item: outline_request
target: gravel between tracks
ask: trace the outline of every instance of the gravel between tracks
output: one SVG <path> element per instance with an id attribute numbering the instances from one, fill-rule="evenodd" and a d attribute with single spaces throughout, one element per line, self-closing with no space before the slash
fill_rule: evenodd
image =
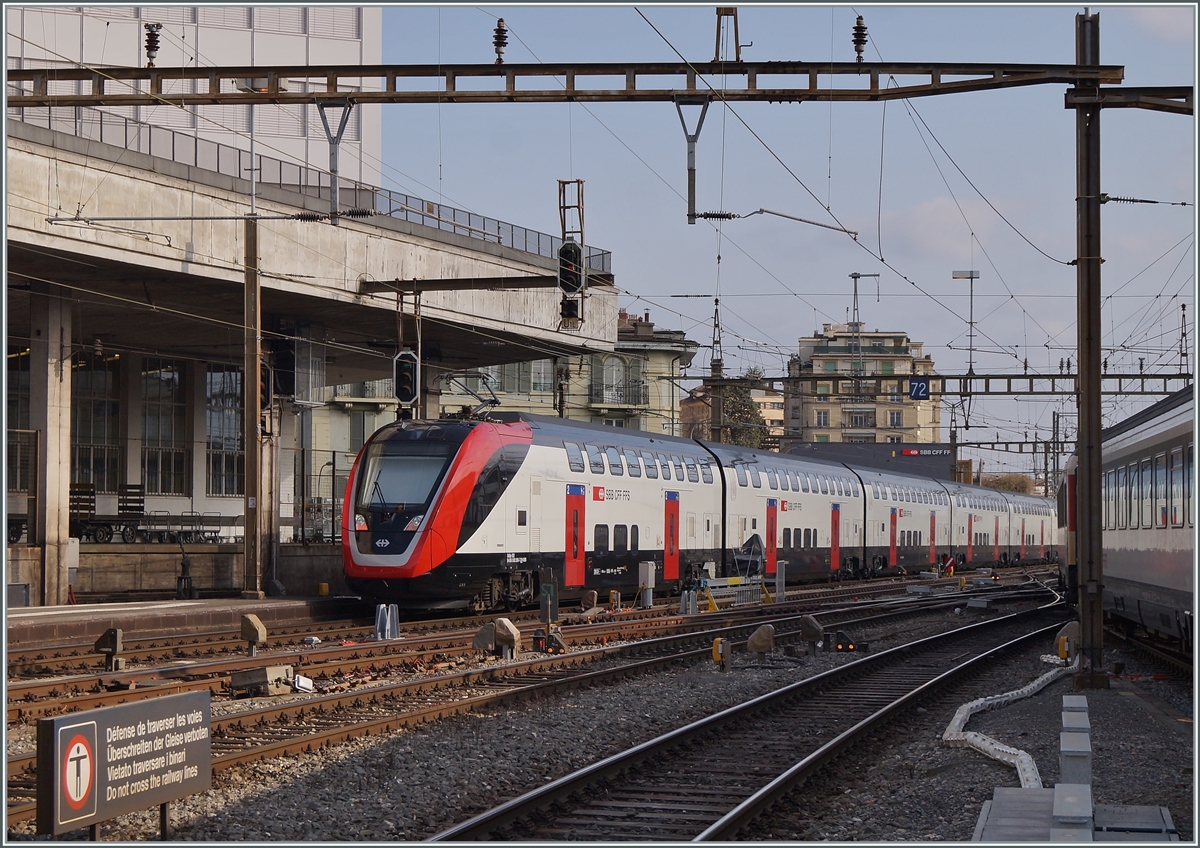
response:
<path id="1" fill-rule="evenodd" d="M 721 674 L 707 664 L 542 700 L 526 706 L 455 717 L 385 737 L 361 739 L 315 752 L 231 769 L 215 776 L 213 790 L 171 804 L 173 839 L 248 841 L 367 841 L 418 840 L 597 759 L 758 694 L 854 659 L 853 655 L 826 654 L 795 660 L 777 656 L 760 668 L 738 654 L 731 674 Z M 771 827 L 742 837 L 769 840 L 969 840 L 981 806 L 996 786 L 1019 786 L 1015 771 L 972 750 L 946 748 L 939 738 L 959 703 L 1021 686 L 1049 668 L 1037 658 L 1050 647 L 1041 644 L 997 664 L 926 705 L 823 770 L 771 816 Z M 1184 841 L 1192 839 L 1193 753 L 1190 723 L 1185 736 L 1170 728 L 1125 691 L 1146 691 L 1191 717 L 1191 683 L 1153 680 L 1150 668 L 1136 656 L 1113 648 L 1108 658 L 1127 662 L 1121 689 L 1087 693 L 1093 730 L 1095 795 L 1097 802 L 1167 805 Z M 968 726 L 1031 752 L 1048 787 L 1057 779 L 1061 695 L 1071 691 L 1069 681 L 1059 681 L 1031 699 L 972 718 Z M 102 839 L 124 841 L 154 839 L 159 817 L 156 809 L 126 816 L 101 826 Z M 962 624 L 962 619 L 948 615 L 944 621 L 905 625 L 891 636 L 868 632 L 857 634 L 875 650 Z M 10 829 L 9 840 L 38 839 L 30 822 Z M 85 839 L 87 832 L 78 830 L 59 839 Z"/>

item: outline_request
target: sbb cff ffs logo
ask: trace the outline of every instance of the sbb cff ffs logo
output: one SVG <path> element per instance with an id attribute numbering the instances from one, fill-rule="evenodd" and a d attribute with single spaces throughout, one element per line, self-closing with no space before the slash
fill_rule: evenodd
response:
<path id="1" fill-rule="evenodd" d="M 418 402 L 419 394 L 420 361 L 415 352 L 408 350 L 401 350 L 394 358 L 393 363 L 394 379 L 394 395 L 401 405 L 410 405 Z"/>

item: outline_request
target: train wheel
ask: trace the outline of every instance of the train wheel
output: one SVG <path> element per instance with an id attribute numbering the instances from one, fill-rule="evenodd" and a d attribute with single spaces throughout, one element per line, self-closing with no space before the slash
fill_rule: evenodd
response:
<path id="1" fill-rule="evenodd" d="M 92 532 L 96 542 L 103 544 L 111 542 L 114 534 L 111 525 L 102 524 L 94 527 Z"/>
<path id="2" fill-rule="evenodd" d="M 122 540 L 128 544 L 132 544 L 136 542 L 137 538 L 137 531 L 135 527 L 128 524 L 127 526 L 123 527 L 121 532 Z"/>
<path id="3" fill-rule="evenodd" d="M 8 542 L 14 544 L 18 542 L 23 532 L 23 528 L 19 523 L 9 523 L 7 535 Z"/>

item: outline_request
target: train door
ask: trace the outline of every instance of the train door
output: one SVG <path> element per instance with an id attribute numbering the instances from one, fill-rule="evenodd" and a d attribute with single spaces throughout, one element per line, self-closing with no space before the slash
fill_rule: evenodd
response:
<path id="1" fill-rule="evenodd" d="M 1000 560 L 1000 536 L 999 538 L 1000 520 L 999 515 L 995 515 L 994 524 L 995 533 L 993 545 L 993 561 L 998 563 Z"/>
<path id="2" fill-rule="evenodd" d="M 831 505 L 831 570 L 837 576 L 840 566 L 840 506 L 836 503 Z"/>
<path id="3" fill-rule="evenodd" d="M 928 562 L 936 565 L 937 559 L 936 532 L 937 528 L 936 511 L 930 510 L 929 539 Z"/>
<path id="4" fill-rule="evenodd" d="M 585 580 L 585 543 L 586 535 L 585 512 L 585 485 L 567 484 L 566 521 L 564 559 L 564 587 L 583 587 Z"/>
<path id="5" fill-rule="evenodd" d="M 677 580 L 679 576 L 679 492 L 665 491 L 664 496 L 664 580 Z"/>
<path id="6" fill-rule="evenodd" d="M 1026 534 L 1026 521 L 1024 517 L 1021 520 L 1020 558 L 1023 562 L 1026 557 L 1026 543 L 1027 539 Z"/>
<path id="7" fill-rule="evenodd" d="M 777 519 L 778 499 L 768 498 L 767 505 L 766 525 L 764 533 L 765 541 L 765 574 L 772 574 L 776 573 L 777 557 Z"/>
<path id="8" fill-rule="evenodd" d="M 898 509 L 893 507 L 890 511 L 889 546 L 889 566 L 894 567 L 898 565 L 898 554 L 897 550 L 898 534 L 897 522 L 898 518 Z"/>
<path id="9" fill-rule="evenodd" d="M 968 513 L 967 520 L 966 547 L 966 559 L 968 563 L 974 562 L 974 511 Z"/>
<path id="10" fill-rule="evenodd" d="M 1043 518 L 1040 523 L 1039 550 L 1039 558 L 1044 560 L 1046 555 L 1045 552 L 1045 519 Z"/>
<path id="11" fill-rule="evenodd" d="M 702 548 L 706 551 L 710 551 L 714 548 L 713 535 L 713 513 L 704 513 L 702 517 L 704 522 L 702 534 Z"/>
<path id="12" fill-rule="evenodd" d="M 530 484 L 529 519 L 529 550 L 534 553 L 541 552 L 542 508 L 542 498 L 541 494 L 543 479 L 539 476 L 532 476 Z"/>

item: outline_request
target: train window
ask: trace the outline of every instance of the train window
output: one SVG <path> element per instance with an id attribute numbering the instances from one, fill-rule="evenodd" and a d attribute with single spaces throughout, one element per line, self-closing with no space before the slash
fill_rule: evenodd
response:
<path id="1" fill-rule="evenodd" d="M 841 496 L 847 496 L 848 492 L 844 478 L 839 477 L 835 479 L 837 493 Z"/>
<path id="2" fill-rule="evenodd" d="M 1193 520 L 1191 511 L 1191 507 L 1193 464 L 1193 445 L 1189 443 L 1186 450 L 1186 456 L 1184 472 L 1184 511 L 1187 516 L 1187 522 L 1189 527 L 1193 526 Z"/>
<path id="3" fill-rule="evenodd" d="M 791 547 L 791 528 L 783 528 L 783 536 L 782 546 L 785 550 Z"/>
<path id="4" fill-rule="evenodd" d="M 623 453 L 626 460 L 628 471 L 630 477 L 641 477 L 641 464 L 637 452 L 629 448 L 624 448 Z"/>
<path id="5" fill-rule="evenodd" d="M 859 483 L 855 480 L 851 480 L 852 490 L 852 495 L 856 498 L 861 496 L 860 488 Z"/>
<path id="6" fill-rule="evenodd" d="M 817 475 L 820 485 L 820 490 L 822 494 L 830 494 L 828 479 L 827 475 Z"/>
<path id="7" fill-rule="evenodd" d="M 1107 529 L 1115 528 L 1114 512 L 1112 504 L 1113 495 L 1115 491 L 1115 486 L 1113 480 L 1116 472 L 1111 470 L 1102 474 L 1103 527 Z"/>
<path id="8" fill-rule="evenodd" d="M 809 493 L 810 491 L 809 475 L 804 472 L 799 472 L 797 476 L 800 484 L 799 490 L 805 493 Z"/>
<path id="9" fill-rule="evenodd" d="M 800 481 L 796 472 L 792 470 L 788 470 L 787 473 L 791 486 L 791 490 L 797 492 L 801 491 L 799 483 Z"/>
<path id="10" fill-rule="evenodd" d="M 671 456 L 671 460 L 674 467 L 675 475 L 675 480 L 682 481 L 684 478 L 684 471 L 682 463 L 678 455 L 672 454 Z"/>
<path id="11" fill-rule="evenodd" d="M 702 477 L 704 483 L 709 484 L 713 483 L 714 479 L 711 465 L 707 459 L 701 458 L 700 461 L 700 470 Z"/>
<path id="12" fill-rule="evenodd" d="M 1168 510 L 1167 499 L 1167 456 L 1164 452 L 1154 457 L 1154 491 L 1155 507 L 1154 511 L 1155 521 L 1155 527 L 1167 527 Z"/>
<path id="13" fill-rule="evenodd" d="M 620 453 L 616 447 L 609 446 L 605 448 L 605 452 L 608 458 L 611 474 L 614 476 L 623 476 L 624 472 L 623 465 Z"/>
<path id="14" fill-rule="evenodd" d="M 751 482 L 754 488 L 762 488 L 762 480 L 758 468 L 755 466 L 750 466 L 749 471 Z"/>
<path id="15" fill-rule="evenodd" d="M 658 466 L 653 454 L 648 451 L 642 451 L 641 454 L 645 464 L 646 477 L 650 479 L 658 479 Z"/>
<path id="16" fill-rule="evenodd" d="M 613 552 L 616 554 L 623 554 L 627 552 L 628 548 L 628 526 L 619 524 L 613 526 Z"/>
<path id="17" fill-rule="evenodd" d="M 608 553 L 609 547 L 609 529 L 607 525 L 603 524 L 597 524 L 594 529 L 594 550 L 595 554 L 600 555 Z"/>
<path id="18" fill-rule="evenodd" d="M 744 465 L 740 464 L 735 466 L 735 470 L 738 482 L 740 486 L 745 487 L 749 485 L 748 476 Z"/>
<path id="19" fill-rule="evenodd" d="M 778 488 L 777 483 L 777 479 L 775 471 L 771 468 L 766 468 L 766 474 L 770 490 L 775 490 Z"/>
<path id="20" fill-rule="evenodd" d="M 589 460 L 590 468 L 593 473 L 603 474 L 605 470 L 603 458 L 601 451 L 597 446 L 585 443 L 585 448 Z"/>
<path id="21" fill-rule="evenodd" d="M 662 479 L 667 480 L 671 480 L 670 465 L 666 455 L 662 453 L 658 453 L 657 456 L 662 472 Z M 682 480 L 681 474 L 677 479 Z"/>
<path id="22" fill-rule="evenodd" d="M 1127 466 L 1127 489 L 1126 487 L 1129 521 L 1129 528 L 1134 529 L 1139 526 L 1140 506 L 1139 508 L 1140 496 L 1139 467 L 1136 462 Z"/>
<path id="23" fill-rule="evenodd" d="M 630 527 L 630 552 L 636 554 L 639 550 L 639 526 L 635 524 Z"/>
<path id="24" fill-rule="evenodd" d="M 517 511 L 517 526 L 522 527 L 527 526 L 527 510 L 521 509 Z"/>
<path id="25" fill-rule="evenodd" d="M 879 484 L 873 480 L 871 484 L 874 499 L 879 499 L 880 495 Z"/>
<path id="26" fill-rule="evenodd" d="M 808 548 L 812 547 L 811 540 L 811 533 L 809 528 L 804 528 L 803 533 L 803 547 Z"/>
<path id="27" fill-rule="evenodd" d="M 782 469 L 778 471 L 778 477 L 780 488 L 784 491 L 790 491 L 790 483 L 787 472 Z"/>
<path id="28" fill-rule="evenodd" d="M 1154 523 L 1153 512 L 1153 498 L 1152 459 L 1141 460 L 1140 469 L 1141 497 L 1141 510 L 1140 527 L 1145 528 L 1152 528 Z"/>
<path id="29" fill-rule="evenodd" d="M 585 466 L 583 456 L 580 448 L 577 444 L 565 441 L 564 446 L 567 454 L 570 470 L 574 472 L 581 472 L 585 471 Z"/>
<path id="30" fill-rule="evenodd" d="M 698 466 L 695 459 L 692 457 L 684 457 L 684 461 L 687 471 L 687 477 L 690 482 L 699 482 L 699 473 Z"/>

